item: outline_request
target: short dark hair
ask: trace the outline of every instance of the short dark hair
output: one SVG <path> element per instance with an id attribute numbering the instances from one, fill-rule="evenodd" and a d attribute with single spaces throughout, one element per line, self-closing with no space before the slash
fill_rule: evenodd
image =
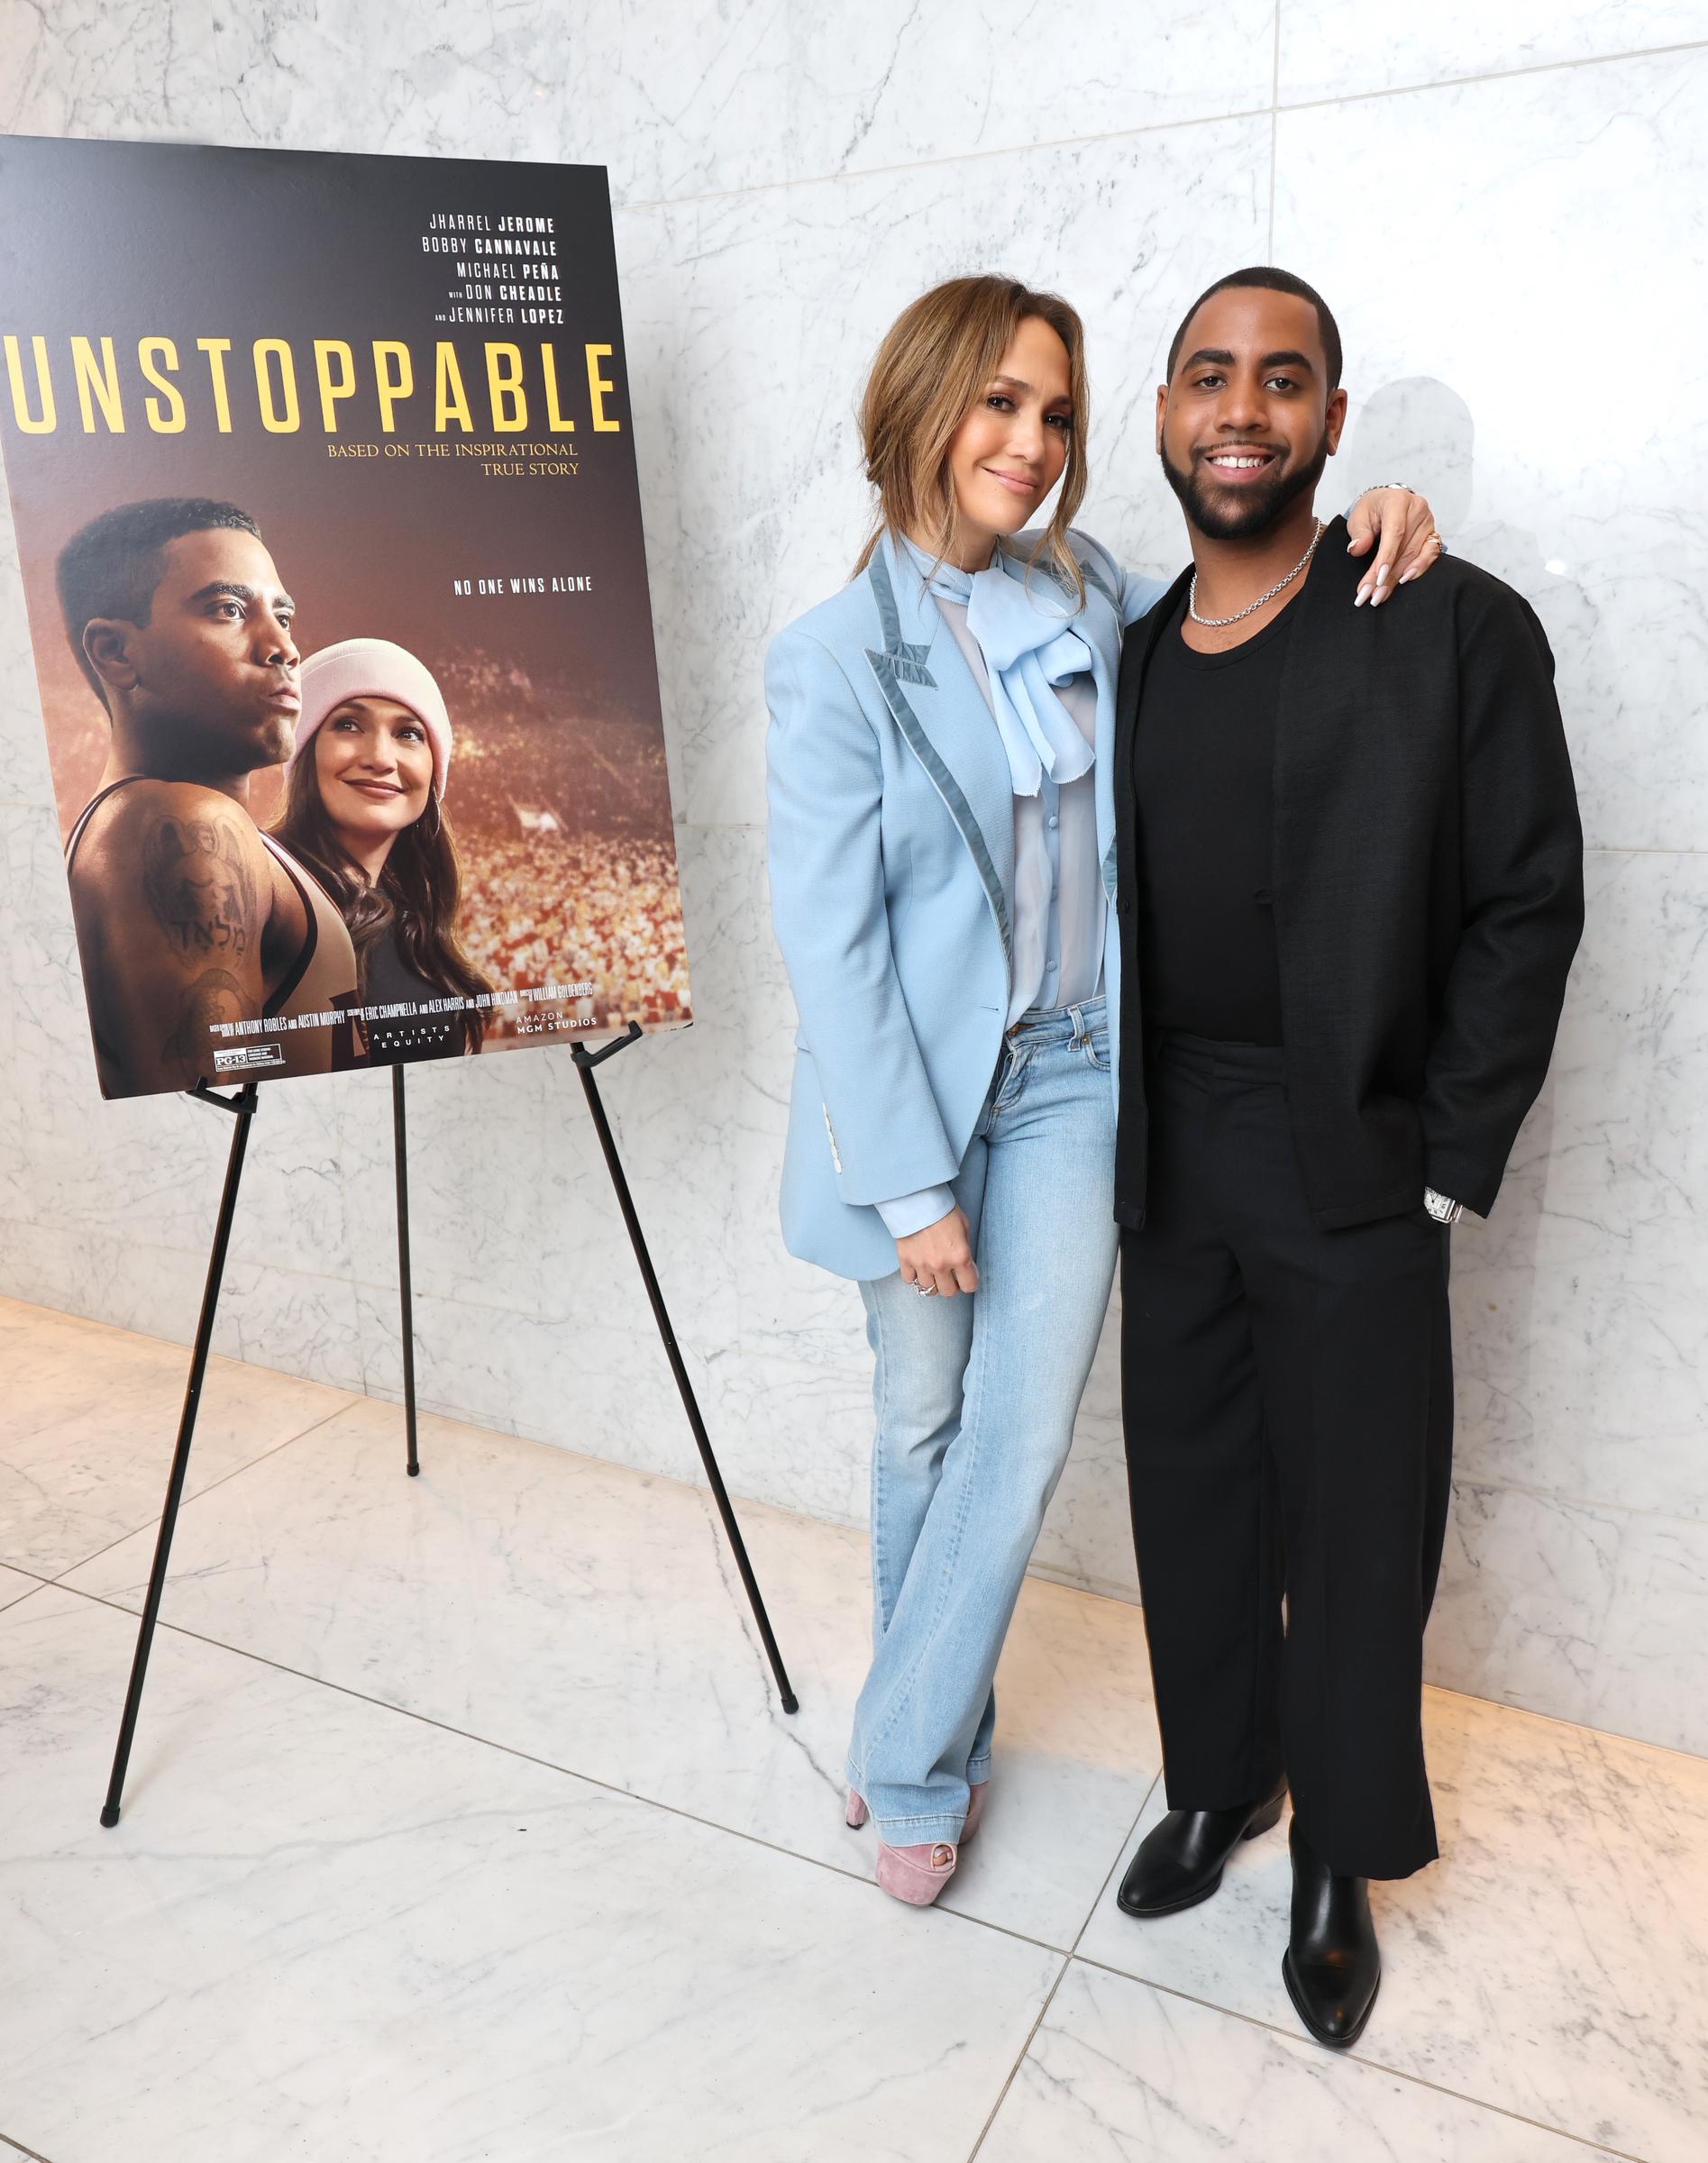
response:
<path id="1" fill-rule="evenodd" d="M 1323 298 L 1312 287 L 1293 274 L 1274 266 L 1254 266 L 1236 271 L 1215 281 L 1198 297 L 1181 321 L 1168 351 L 1166 376 L 1171 382 L 1187 329 L 1201 307 L 1218 292 L 1229 288 L 1259 288 L 1286 293 L 1304 300 L 1314 306 L 1318 318 L 1330 390 L 1339 387 L 1343 363 L 1341 339 L 1335 318 Z"/>
<path id="2" fill-rule="evenodd" d="M 56 563 L 56 582 L 66 631 L 86 676 L 105 704 L 105 691 L 83 647 L 83 634 L 92 619 L 110 617 L 143 625 L 149 623 L 153 595 L 165 569 L 163 551 L 171 541 L 199 531 L 233 528 L 260 538 L 255 519 L 233 504 L 206 498 L 152 498 L 124 505 L 104 513 L 80 529 L 62 548 Z"/>

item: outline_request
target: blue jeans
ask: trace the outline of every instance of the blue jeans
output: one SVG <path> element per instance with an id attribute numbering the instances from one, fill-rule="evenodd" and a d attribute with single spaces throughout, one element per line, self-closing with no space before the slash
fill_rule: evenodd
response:
<path id="1" fill-rule="evenodd" d="M 847 1770 L 890 1846 L 958 1840 L 971 1788 L 987 1778 L 995 1712 L 992 1680 L 1024 1574 L 1065 1458 L 1110 1297 L 1119 1234 L 1113 1212 L 1114 1117 L 1102 999 L 1025 1017 L 1009 1033 L 954 1190 L 969 1219 L 981 1285 L 974 1295 L 922 1297 L 899 1273 L 861 1283 L 876 1365 L 872 1498 L 874 1658 L 857 1705 Z"/>

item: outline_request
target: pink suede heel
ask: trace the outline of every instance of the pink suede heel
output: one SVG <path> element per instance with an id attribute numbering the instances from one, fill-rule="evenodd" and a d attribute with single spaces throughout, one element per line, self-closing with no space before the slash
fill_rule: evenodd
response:
<path id="1" fill-rule="evenodd" d="M 942 1842 L 892 1848 L 880 1840 L 876 1873 L 878 1885 L 892 1897 L 909 1904 L 923 1906 L 934 1903 L 956 1866 L 957 1850 L 953 1843 Z"/>
<path id="2" fill-rule="evenodd" d="M 847 1798 L 845 1821 L 849 1828 L 858 1830 L 863 1827 L 869 1817 L 868 1808 L 863 1797 L 855 1790 L 849 1788 Z"/>

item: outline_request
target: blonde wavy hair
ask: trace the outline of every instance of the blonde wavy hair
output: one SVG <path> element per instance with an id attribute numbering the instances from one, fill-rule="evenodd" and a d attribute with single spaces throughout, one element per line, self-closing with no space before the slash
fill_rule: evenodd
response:
<path id="1" fill-rule="evenodd" d="M 912 301 L 893 324 L 878 350 L 862 398 L 858 415 L 867 477 L 878 497 L 874 526 L 854 567 L 854 575 L 864 570 L 883 532 L 928 538 L 940 561 L 955 546 L 957 513 L 949 466 L 951 441 L 993 376 L 1022 322 L 1037 317 L 1055 331 L 1068 352 L 1073 423 L 1056 508 L 1030 560 L 1035 564 L 1047 552 L 1055 568 L 1083 601 L 1083 578 L 1067 541 L 1068 529 L 1083 498 L 1087 478 L 1085 445 L 1089 404 L 1082 324 L 1077 312 L 1060 296 L 1035 291 L 1001 274 L 946 280 Z"/>

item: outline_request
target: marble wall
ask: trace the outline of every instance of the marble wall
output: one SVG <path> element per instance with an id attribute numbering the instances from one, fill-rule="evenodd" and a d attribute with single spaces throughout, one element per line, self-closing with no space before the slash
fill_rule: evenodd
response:
<path id="1" fill-rule="evenodd" d="M 1708 1 L 1441 0 L 1422 19 L 1362 0 L 1074 0 L 1048 13 L 1009 0 L 965 8 L 582 1 L 566 9 L 285 0 L 252 12 L 200 0 L 0 5 L 0 129 L 607 163 L 614 194 L 699 1025 L 606 1069 L 606 1094 L 732 1488 L 836 1520 L 863 1515 L 868 1375 L 852 1291 L 782 1256 L 773 1226 L 792 1010 L 765 922 L 760 653 L 769 633 L 844 577 L 863 528 L 852 412 L 861 365 L 900 303 L 940 276 L 997 266 L 1068 292 L 1089 319 L 1096 402 L 1087 526 L 1137 563 L 1172 567 L 1182 539 L 1149 449 L 1150 392 L 1182 305 L 1222 269 L 1276 259 L 1323 287 L 1345 330 L 1354 411 L 1333 494 L 1397 470 L 1429 488 L 1450 539 L 1532 598 L 1555 643 L 1591 847 L 1589 925 L 1557 1058 L 1493 1219 L 1456 1234 L 1462 1475 L 1449 1567 L 1430 1640 L 1434 1677 L 1468 1691 L 1699 1751 L 1708 1750 L 1708 1483 L 1702 1355 L 1708 1323 L 1708 1137 L 1698 1112 L 1708 1026 L 1708 754 L 1701 739 L 1708 441 L 1697 393 L 1708 132 Z M 574 1448 L 685 1476 L 694 1463 L 567 1057 L 545 1053 L 422 1075 L 411 1086 L 422 1390 L 434 1406 Z M 9 527 L 0 531 L 0 1290 L 172 1337 L 192 1326 L 227 1130 L 218 1116 L 182 1101 L 102 1107 L 93 1081 Z M 385 1395 L 399 1388 L 387 1091 L 361 1077 L 263 1094 L 219 1336 L 232 1354 Z M 1111 1331 L 1038 1558 L 1046 1573 L 1130 1598 Z"/>

